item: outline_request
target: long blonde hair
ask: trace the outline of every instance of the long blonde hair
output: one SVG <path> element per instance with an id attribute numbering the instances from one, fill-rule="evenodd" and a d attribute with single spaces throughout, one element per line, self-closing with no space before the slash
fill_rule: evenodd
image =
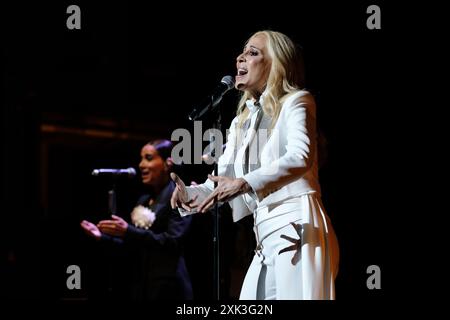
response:
<path id="1" fill-rule="evenodd" d="M 265 37 L 267 50 L 271 62 L 271 66 L 264 92 L 264 100 L 263 109 L 266 115 L 272 117 L 271 128 L 274 126 L 280 113 L 282 104 L 289 95 L 303 88 L 303 62 L 298 48 L 290 38 L 279 32 L 267 30 L 255 32 L 246 43 L 255 36 L 262 35 Z M 244 91 L 239 102 L 237 111 L 238 121 L 238 128 L 241 128 L 249 112 L 245 103 L 251 96 L 250 92 Z"/>

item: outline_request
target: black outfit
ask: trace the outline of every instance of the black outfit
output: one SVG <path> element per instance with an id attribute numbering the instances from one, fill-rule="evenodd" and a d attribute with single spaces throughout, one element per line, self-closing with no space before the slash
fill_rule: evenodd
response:
<path id="1" fill-rule="evenodd" d="M 102 235 L 102 240 L 107 240 L 124 245 L 131 268 L 127 276 L 130 281 L 130 297 L 134 300 L 189 300 L 193 298 L 191 282 L 185 263 L 183 255 L 183 238 L 186 234 L 191 222 L 191 216 L 181 217 L 178 211 L 171 208 L 170 199 L 175 186 L 174 181 L 170 181 L 158 196 L 153 204 L 149 206 L 150 195 L 144 195 L 138 201 L 137 205 L 141 205 L 151 209 L 155 214 L 155 220 L 149 229 L 143 229 L 134 226 L 130 223 L 123 239 L 106 235 Z"/>

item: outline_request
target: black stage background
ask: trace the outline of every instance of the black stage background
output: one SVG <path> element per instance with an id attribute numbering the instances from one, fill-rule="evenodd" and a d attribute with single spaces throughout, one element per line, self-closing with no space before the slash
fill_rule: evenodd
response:
<path id="1" fill-rule="evenodd" d="M 150 139 L 170 136 L 175 128 L 193 129 L 187 117 L 193 106 L 212 90 L 225 74 L 235 74 L 234 62 L 245 41 L 252 33 L 261 29 L 272 29 L 286 33 L 303 46 L 306 69 L 306 84 L 317 100 L 319 125 L 326 142 L 326 155 L 320 173 L 324 203 L 340 240 L 341 260 L 336 292 L 339 301 L 381 301 L 391 295 L 395 281 L 386 238 L 395 232 L 388 218 L 399 213 L 399 204 L 395 200 L 399 184 L 395 173 L 400 164 L 395 155 L 403 151 L 397 135 L 397 119 L 402 107 L 396 97 L 402 72 L 400 48 L 409 34 L 403 24 L 394 22 L 403 12 L 378 1 L 382 11 L 382 30 L 369 30 L 366 25 L 368 2 L 331 3 L 307 1 L 264 3 L 160 4 L 93 3 L 85 1 L 52 3 L 18 4 L 4 7 L 3 83 L 5 95 L 2 119 L 2 201 L 5 209 L 2 213 L 0 292 L 7 298 L 42 298 L 59 301 L 109 299 L 120 298 L 120 289 L 109 290 L 109 275 L 121 267 L 110 263 L 114 257 L 98 250 L 81 231 L 78 223 L 85 218 L 98 220 L 106 216 L 109 181 L 90 176 L 91 169 L 101 167 L 137 167 L 140 146 Z M 222 299 L 235 300 L 252 248 L 251 220 L 232 225 L 229 213 L 222 214 Z M 197 301 L 210 301 L 212 296 L 210 216 L 195 217 L 194 228 L 187 243 L 187 256 Z M 119 209 L 124 218 L 129 214 L 139 191 L 139 182 L 131 180 L 119 183 Z M 205 165 L 186 165 L 177 169 L 186 180 L 202 181 L 211 168 Z M 66 268 L 71 264 L 80 265 L 83 274 L 81 290 L 68 290 Z M 382 272 L 382 290 L 369 290 L 366 285 L 368 265 L 378 265 Z M 68 30 L 66 9 L 72 3 L 81 7 L 81 30 Z M 234 111 L 237 95 L 234 91 L 224 98 L 224 127 L 228 127 Z"/>

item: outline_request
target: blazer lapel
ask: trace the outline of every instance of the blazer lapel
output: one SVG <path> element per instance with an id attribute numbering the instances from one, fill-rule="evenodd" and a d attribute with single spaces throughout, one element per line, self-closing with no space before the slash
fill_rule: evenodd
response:
<path id="1" fill-rule="evenodd" d="M 243 165 L 243 171 L 246 175 L 249 171 L 249 167 L 251 171 L 252 171 L 259 166 L 259 162 L 260 152 L 259 147 L 258 141 L 259 143 L 259 137 L 255 139 L 260 128 L 263 129 L 267 122 L 267 117 L 264 113 L 262 108 L 260 107 L 255 123 L 253 128 L 249 128 L 250 132 L 250 136 L 248 142 L 245 146 L 244 158 Z M 252 154 L 252 158 L 250 158 L 250 149 L 256 151 L 256 154 Z M 254 141 L 256 141 L 256 145 L 254 145 Z M 265 125 L 261 127 L 262 123 Z M 255 158 L 256 155 L 256 160 Z"/>

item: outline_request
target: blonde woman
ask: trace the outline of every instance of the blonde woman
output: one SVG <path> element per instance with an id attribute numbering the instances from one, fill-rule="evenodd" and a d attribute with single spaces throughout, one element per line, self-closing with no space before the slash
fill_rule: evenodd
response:
<path id="1" fill-rule="evenodd" d="M 284 34 L 273 31 L 259 31 L 250 37 L 236 61 L 237 70 L 235 87 L 243 93 L 237 110 L 237 114 L 230 127 L 225 152 L 219 159 L 219 176 L 211 176 L 201 185 L 186 187 L 178 177 L 173 176 L 177 186 L 172 196 L 171 202 L 173 207 L 178 206 L 182 214 L 204 212 L 212 207 L 215 201 L 229 202 L 233 210 L 233 218 L 235 222 L 252 213 L 255 223 L 254 228 L 257 244 L 254 258 L 247 273 L 241 291 L 240 300 L 335 299 L 334 283 L 338 265 L 338 244 L 331 224 L 322 205 L 318 177 L 315 100 L 312 95 L 303 89 L 303 77 L 301 59 L 296 45 Z M 219 184 L 214 189 L 214 182 Z"/>

